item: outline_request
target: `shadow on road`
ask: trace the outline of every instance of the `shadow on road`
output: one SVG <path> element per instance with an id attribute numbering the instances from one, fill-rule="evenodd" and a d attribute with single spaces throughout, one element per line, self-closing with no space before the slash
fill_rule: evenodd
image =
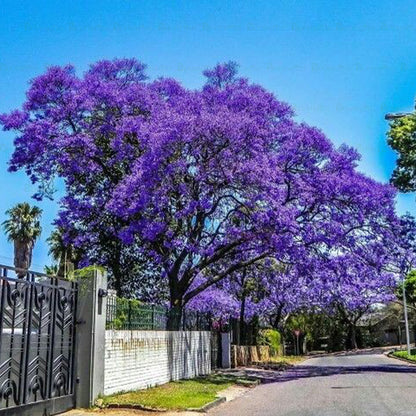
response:
<path id="1" fill-rule="evenodd" d="M 388 351 L 402 349 L 402 346 L 398 345 L 393 346 L 377 347 L 370 348 L 344 351 L 328 353 L 324 353 L 312 355 L 310 355 L 311 358 L 322 357 L 340 356 L 363 355 L 367 355 L 382 354 Z"/>
<path id="2" fill-rule="evenodd" d="M 390 364 L 392 365 L 387 365 L 351 366 L 305 366 L 299 365 L 286 372 L 279 374 L 273 379 L 268 378 L 263 381 L 266 382 L 283 382 L 290 381 L 302 378 L 321 377 L 326 376 L 350 374 L 355 374 L 369 372 L 396 373 L 407 373 L 416 374 L 416 366 L 412 367 Z"/>
<path id="3" fill-rule="evenodd" d="M 356 374 L 370 372 L 414 374 L 416 375 L 416 366 L 410 366 L 395 364 L 383 364 L 379 365 L 350 365 L 346 366 L 322 365 L 297 365 L 283 372 L 281 371 L 254 369 L 245 368 L 244 372 L 246 376 L 253 377 L 260 379 L 262 383 L 279 383 L 292 381 L 305 378 L 322 377 L 337 375 Z"/>

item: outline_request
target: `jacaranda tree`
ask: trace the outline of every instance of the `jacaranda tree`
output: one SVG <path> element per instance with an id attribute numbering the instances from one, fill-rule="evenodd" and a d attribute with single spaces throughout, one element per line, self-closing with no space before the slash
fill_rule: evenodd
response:
<path id="1" fill-rule="evenodd" d="M 78 76 L 72 66 L 52 67 L 31 82 L 23 108 L 0 117 L 5 130 L 16 130 L 15 150 L 10 163 L 10 171 L 24 169 L 34 183 L 40 185 L 36 198 L 51 196 L 54 178 L 63 178 L 66 191 L 56 223 L 85 255 L 85 262 L 97 262 L 109 266 L 118 290 L 123 277 L 119 261 L 127 250 L 129 255 L 147 258 L 162 268 L 160 279 L 166 279 L 174 318 L 180 316 L 183 307 L 194 297 L 233 273 L 270 256 L 278 260 L 295 262 L 311 253 L 327 253 L 381 235 L 394 216 L 392 188 L 377 183 L 356 171 L 358 153 L 344 146 L 337 150 L 318 129 L 294 122 L 292 109 L 263 88 L 237 76 L 236 65 L 229 63 L 204 72 L 207 82 L 201 90 L 189 90 L 173 79 L 147 80 L 145 66 L 133 59 L 96 62 L 83 76 Z M 180 324 L 176 318 L 171 321 L 172 329 Z"/>
<path id="2" fill-rule="evenodd" d="M 357 325 L 361 317 L 375 308 L 377 305 L 389 303 L 395 299 L 395 290 L 397 282 L 395 274 L 371 266 L 350 255 L 344 255 L 331 260 L 327 270 L 328 277 L 326 287 L 327 292 L 326 301 L 323 305 L 324 309 L 338 313 L 342 320 L 348 331 L 348 346 L 355 349 L 358 348 L 357 337 Z"/>

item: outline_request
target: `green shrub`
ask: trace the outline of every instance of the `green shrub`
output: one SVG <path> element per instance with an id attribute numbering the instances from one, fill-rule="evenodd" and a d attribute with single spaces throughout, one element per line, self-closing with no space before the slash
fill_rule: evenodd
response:
<path id="1" fill-rule="evenodd" d="M 111 325 L 112 329 L 130 329 L 135 328 L 135 324 L 140 324 L 145 325 L 148 319 L 149 314 L 147 310 L 143 311 L 146 306 L 142 306 L 142 303 L 138 300 L 134 299 L 118 298 L 118 296 L 115 300 L 115 304 L 109 306 L 112 310 L 112 320 Z"/>
<path id="2" fill-rule="evenodd" d="M 416 355 L 410 355 L 406 352 L 408 351 L 396 351 L 392 354 L 395 356 L 406 359 L 412 361 L 416 361 Z"/>
<path id="3" fill-rule="evenodd" d="M 78 281 L 86 279 L 92 279 L 96 270 L 100 271 L 101 273 L 105 273 L 105 268 L 101 266 L 93 265 L 92 266 L 88 266 L 83 268 L 74 270 L 70 273 L 68 275 L 68 280 L 78 280 Z"/>
<path id="4" fill-rule="evenodd" d="M 262 329 L 264 330 L 260 330 L 258 344 L 261 345 L 265 345 L 270 347 L 270 353 L 273 357 L 279 354 L 281 346 L 281 335 L 277 330 L 273 329 Z"/>

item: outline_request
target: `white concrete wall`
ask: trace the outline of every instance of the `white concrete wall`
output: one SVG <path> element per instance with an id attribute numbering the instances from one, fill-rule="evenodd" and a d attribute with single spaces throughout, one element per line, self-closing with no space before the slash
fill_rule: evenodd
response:
<path id="1" fill-rule="evenodd" d="M 161 331 L 144 331 L 106 330 L 106 336 L 105 347 L 104 394 L 109 394 L 136 389 L 141 389 L 175 380 L 194 377 L 200 375 L 210 374 L 211 370 L 210 343 L 210 332 L 204 331 L 183 331 L 179 332 Z"/>

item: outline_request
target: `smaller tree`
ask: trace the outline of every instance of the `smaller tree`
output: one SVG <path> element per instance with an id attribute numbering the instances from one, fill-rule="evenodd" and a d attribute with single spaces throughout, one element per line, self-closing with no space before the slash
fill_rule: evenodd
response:
<path id="1" fill-rule="evenodd" d="M 412 321 L 413 331 L 416 331 L 416 322 L 414 318 L 416 309 L 416 270 L 411 270 L 406 276 L 404 280 L 404 285 L 407 303 L 408 309 L 408 313 L 410 312 L 413 317 Z M 399 285 L 397 290 L 397 294 L 398 302 L 404 308 L 403 301 L 403 285 Z"/>
<path id="2" fill-rule="evenodd" d="M 49 266 L 44 266 L 44 272 L 48 275 L 55 277 L 59 275 L 58 273 L 59 269 L 59 267 L 57 264 L 53 264 Z"/>
<path id="3" fill-rule="evenodd" d="M 414 308 L 416 307 L 416 270 L 411 270 L 406 276 L 404 282 L 405 291 L 406 295 L 406 299 L 410 306 Z M 397 289 L 397 296 L 400 302 L 402 300 L 403 296 L 403 285 L 399 285 Z"/>
<path id="4" fill-rule="evenodd" d="M 398 189 L 404 192 L 411 192 L 416 190 L 416 120 L 416 111 L 406 116 L 395 119 L 390 125 L 390 129 L 388 133 L 388 143 L 393 150 L 397 152 L 398 156 L 395 169 L 392 176 L 391 181 Z"/>
<path id="5" fill-rule="evenodd" d="M 18 268 L 18 277 L 23 278 L 30 267 L 32 259 L 32 254 L 34 245 L 41 233 L 40 219 L 42 212 L 42 210 L 36 206 L 31 207 L 29 203 L 19 203 L 14 207 L 6 211 L 6 215 L 10 218 L 3 222 L 3 226 L 9 241 L 14 242 L 14 265 L 17 270 Z"/>
<path id="6" fill-rule="evenodd" d="M 76 249 L 73 245 L 65 241 L 64 237 L 64 233 L 62 229 L 56 228 L 47 239 L 47 242 L 49 246 L 49 253 L 57 265 L 57 271 L 56 275 L 60 276 L 67 277 L 67 272 L 71 270 L 78 267 L 81 255 L 80 251 Z"/>

